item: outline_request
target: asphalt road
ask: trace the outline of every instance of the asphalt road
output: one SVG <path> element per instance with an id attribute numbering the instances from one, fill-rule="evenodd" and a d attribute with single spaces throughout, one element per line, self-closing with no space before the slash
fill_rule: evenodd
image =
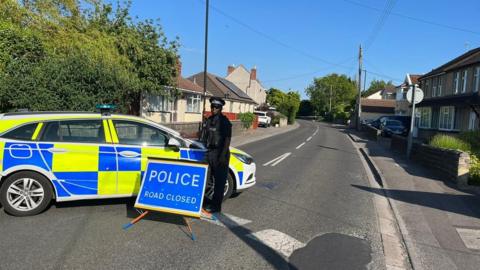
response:
<path id="1" fill-rule="evenodd" d="M 198 240 L 191 240 L 181 218 L 174 216 L 158 214 L 141 221 L 126 232 L 122 226 L 138 214 L 132 208 L 133 200 L 88 201 L 53 205 L 48 211 L 37 216 L 22 218 L 12 217 L 0 211 L 0 269 L 241 269 L 385 269 L 380 236 L 371 194 L 352 186 L 369 186 L 361 160 L 348 138 L 340 129 L 313 122 L 301 121 L 301 126 L 293 131 L 239 147 L 253 156 L 257 165 L 257 185 L 225 203 L 222 221 L 215 223 L 197 219 L 191 224 Z"/>

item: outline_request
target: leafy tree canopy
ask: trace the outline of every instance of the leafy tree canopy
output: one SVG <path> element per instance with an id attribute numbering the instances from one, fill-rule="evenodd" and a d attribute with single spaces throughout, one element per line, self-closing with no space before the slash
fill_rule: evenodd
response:
<path id="1" fill-rule="evenodd" d="M 295 122 L 295 118 L 297 114 L 300 104 L 300 94 L 295 91 L 290 91 L 287 93 L 275 88 L 270 88 L 267 92 L 267 103 L 272 106 L 276 107 L 277 111 L 278 111 L 288 117 L 288 123 L 291 124 Z"/>
<path id="2" fill-rule="evenodd" d="M 168 41 L 164 34 L 160 25 L 151 20 L 136 22 L 129 15 L 130 2 L 114 8 L 100 0 L 25 0 L 21 1 L 7 0 L 0 2 L 0 112 L 20 108 L 26 108 L 34 110 L 94 110 L 97 103 L 116 103 L 122 112 L 138 114 L 140 109 L 141 92 L 169 95 L 163 88 L 167 85 L 174 86 L 176 71 L 178 40 Z"/>

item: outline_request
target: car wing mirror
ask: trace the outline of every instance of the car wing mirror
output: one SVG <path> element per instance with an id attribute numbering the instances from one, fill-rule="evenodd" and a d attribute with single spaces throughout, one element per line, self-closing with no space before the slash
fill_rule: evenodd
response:
<path id="1" fill-rule="evenodd" d="M 180 150 L 181 144 L 178 139 L 174 138 L 170 138 L 168 141 L 168 142 L 167 146 L 172 148 L 175 149 L 173 150 L 178 152 Z"/>

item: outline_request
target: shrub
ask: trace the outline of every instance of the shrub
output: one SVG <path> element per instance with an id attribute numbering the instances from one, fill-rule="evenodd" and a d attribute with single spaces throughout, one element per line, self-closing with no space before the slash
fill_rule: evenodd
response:
<path id="1" fill-rule="evenodd" d="M 470 156 L 470 167 L 468 184 L 473 185 L 480 185 L 480 162 L 476 155 L 472 154 Z"/>
<path id="2" fill-rule="evenodd" d="M 470 152 L 471 148 L 470 144 L 469 144 L 462 140 L 458 138 L 452 136 L 440 134 L 433 136 L 433 139 L 428 143 L 432 146 L 440 148 L 448 149 L 457 150 L 468 152 Z"/>
<path id="3" fill-rule="evenodd" d="M 255 119 L 255 115 L 251 112 L 248 112 L 244 113 L 239 113 L 238 116 L 241 121 L 243 126 L 245 129 L 249 129 L 252 125 L 252 124 Z"/>
<path id="4" fill-rule="evenodd" d="M 477 131 L 469 131 L 463 132 L 459 134 L 459 138 L 469 144 L 470 144 L 471 148 L 471 151 L 477 155 L 477 156 L 480 155 L 480 131 L 476 130 Z"/>

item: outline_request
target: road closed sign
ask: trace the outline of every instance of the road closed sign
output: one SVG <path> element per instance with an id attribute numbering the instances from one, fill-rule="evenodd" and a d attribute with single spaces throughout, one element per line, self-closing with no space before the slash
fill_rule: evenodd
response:
<path id="1" fill-rule="evenodd" d="M 157 160 L 148 160 L 147 168 L 144 174 L 142 183 L 135 204 L 136 208 L 170 213 L 200 218 L 208 172 L 208 164 L 189 162 L 185 161 Z"/>

